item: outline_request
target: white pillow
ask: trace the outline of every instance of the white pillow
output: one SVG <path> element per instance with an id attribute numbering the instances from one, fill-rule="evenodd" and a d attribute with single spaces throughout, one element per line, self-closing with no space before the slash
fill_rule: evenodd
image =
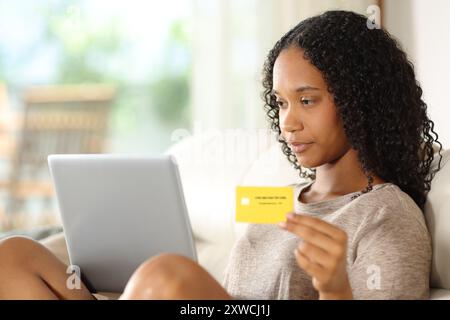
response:
<path id="1" fill-rule="evenodd" d="M 166 153 L 171 154 L 176 158 L 180 171 L 181 179 L 194 235 L 201 240 L 212 242 L 234 242 L 234 235 L 235 187 L 240 184 L 242 178 L 252 165 L 258 155 L 270 146 L 270 133 L 266 130 L 259 130 L 229 129 L 198 134 L 186 138 L 171 147 Z"/>
<path id="2" fill-rule="evenodd" d="M 428 228 L 432 237 L 433 250 L 432 269 L 431 271 L 430 286 L 436 288 L 450 289 L 450 163 L 450 150 L 446 150 L 442 152 L 441 170 L 437 172 L 431 183 L 431 188 L 428 194 L 424 210 Z M 436 153 L 432 163 L 431 171 L 436 169 L 440 158 Z"/>

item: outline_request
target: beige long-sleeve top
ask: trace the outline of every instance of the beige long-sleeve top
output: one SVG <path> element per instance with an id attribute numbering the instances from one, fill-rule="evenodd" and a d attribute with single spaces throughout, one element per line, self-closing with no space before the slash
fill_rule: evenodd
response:
<path id="1" fill-rule="evenodd" d="M 389 183 L 375 185 L 372 191 L 352 200 L 353 193 L 329 200 L 311 203 L 303 203 L 299 201 L 299 193 L 313 182 L 302 183 L 294 186 L 295 202 L 295 212 L 318 217 L 345 230 L 348 236 L 347 261 L 347 269 L 354 299 L 425 299 L 429 297 L 429 280 L 432 250 L 430 237 L 422 212 L 412 199 L 395 184 Z M 313 286 L 311 277 L 296 263 L 294 250 L 302 240 L 296 235 L 280 228 L 276 225 L 264 224 L 250 224 L 243 235 L 237 240 L 232 250 L 228 265 L 225 271 L 223 285 L 230 295 L 238 299 L 317 299 L 319 295 Z"/>

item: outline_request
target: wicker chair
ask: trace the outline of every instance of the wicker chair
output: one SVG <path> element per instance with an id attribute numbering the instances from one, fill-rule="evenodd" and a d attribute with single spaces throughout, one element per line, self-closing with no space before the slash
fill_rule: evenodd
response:
<path id="1" fill-rule="evenodd" d="M 107 126 L 107 119 L 110 107 L 115 95 L 115 87 L 104 85 L 78 85 L 74 86 L 37 87 L 28 89 L 23 96 L 24 108 L 23 121 L 18 133 L 18 142 L 12 160 L 9 180 L 0 184 L 7 192 L 7 200 L 6 213 L 8 217 L 21 212 L 26 201 L 33 198 L 43 199 L 47 204 L 51 203 L 54 191 L 50 179 L 47 163 L 47 156 L 51 154 L 72 153 L 100 153 L 104 151 Z"/>

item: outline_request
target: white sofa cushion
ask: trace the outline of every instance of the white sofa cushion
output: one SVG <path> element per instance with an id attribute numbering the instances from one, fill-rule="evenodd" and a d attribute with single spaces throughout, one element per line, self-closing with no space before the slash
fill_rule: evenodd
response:
<path id="1" fill-rule="evenodd" d="M 450 289 L 450 163 L 450 150 L 446 150 L 442 152 L 443 157 L 441 163 L 441 170 L 437 172 L 431 183 L 431 188 L 428 194 L 424 210 L 428 228 L 432 238 L 433 250 L 432 269 L 431 271 L 430 286 L 434 288 Z M 432 164 L 432 171 L 438 166 L 439 156 L 435 157 Z"/>
<path id="2" fill-rule="evenodd" d="M 232 239 L 233 235 L 234 201 L 235 186 L 239 184 L 243 177 L 260 153 L 269 147 L 270 142 L 267 138 L 267 130 L 260 132 L 249 130 L 230 129 L 193 135 L 185 138 L 171 147 L 166 153 L 174 156 L 178 164 L 186 201 L 193 230 L 196 236 L 203 240 L 214 242 Z"/>
<path id="3" fill-rule="evenodd" d="M 222 280 L 224 269 L 228 261 L 228 257 L 235 240 L 234 219 L 235 187 L 240 184 L 243 178 L 260 154 L 270 147 L 273 141 L 268 130 L 256 130 L 230 129 L 196 134 L 186 137 L 168 149 L 166 153 L 174 156 L 178 164 L 186 202 L 197 248 L 199 263 L 215 277 L 218 281 Z"/>

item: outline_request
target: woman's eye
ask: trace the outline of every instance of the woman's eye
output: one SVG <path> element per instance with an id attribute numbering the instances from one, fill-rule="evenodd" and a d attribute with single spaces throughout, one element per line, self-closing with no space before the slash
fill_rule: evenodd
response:
<path id="1" fill-rule="evenodd" d="M 314 103 L 314 100 L 305 98 L 303 99 L 301 99 L 302 104 L 306 105 L 310 105 Z"/>
<path id="2" fill-rule="evenodd" d="M 280 108 L 284 108 L 285 106 L 283 101 L 276 101 L 277 106 Z"/>

